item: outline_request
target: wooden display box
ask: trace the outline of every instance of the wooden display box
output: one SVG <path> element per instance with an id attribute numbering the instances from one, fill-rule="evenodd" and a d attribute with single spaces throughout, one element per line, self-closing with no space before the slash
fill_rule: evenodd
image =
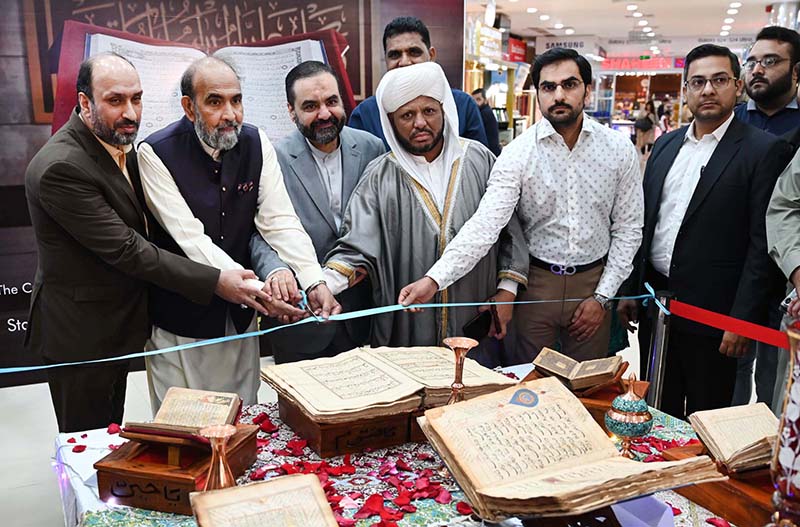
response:
<path id="1" fill-rule="evenodd" d="M 773 509 L 772 502 L 773 486 L 768 468 L 731 475 L 730 480 L 692 485 L 674 489 L 678 493 L 739 527 L 762 527 L 769 522 Z M 663 457 L 668 460 L 678 460 L 702 454 L 704 446 L 696 444 L 667 450 L 663 452 Z"/>
<path id="2" fill-rule="evenodd" d="M 193 515 L 188 494 L 203 489 L 211 457 L 210 447 L 198 443 L 181 445 L 179 464 L 169 465 L 176 458 L 169 454 L 170 444 L 162 442 L 143 442 L 135 439 L 129 441 L 97 462 L 94 467 L 97 471 L 99 494 L 102 501 L 146 509 L 188 515 Z M 257 453 L 256 435 L 258 426 L 239 424 L 235 435 L 230 439 L 227 448 L 229 465 L 235 477 L 239 476 L 255 462 Z"/>
<path id="3" fill-rule="evenodd" d="M 367 448 L 382 448 L 399 445 L 409 441 L 411 412 L 400 413 L 393 415 L 336 424 L 317 423 L 305 414 L 291 401 L 278 395 L 279 418 L 298 435 L 307 440 L 307 445 L 322 458 L 337 456 L 342 454 L 363 452 Z"/>

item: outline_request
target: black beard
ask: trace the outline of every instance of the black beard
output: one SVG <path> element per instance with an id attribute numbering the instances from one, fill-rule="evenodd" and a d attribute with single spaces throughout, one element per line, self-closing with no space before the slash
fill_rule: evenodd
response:
<path id="1" fill-rule="evenodd" d="M 304 126 L 299 119 L 295 119 L 296 126 L 303 136 L 313 143 L 322 144 L 328 144 L 337 139 L 344 126 L 345 119 L 340 119 L 332 114 L 329 119 L 325 121 L 314 121 L 308 126 Z M 322 130 L 318 130 L 320 123 L 331 122 L 334 126 Z"/>
<path id="2" fill-rule="evenodd" d="M 435 149 L 443 140 L 444 126 L 434 138 L 434 141 L 428 145 L 419 147 L 414 146 L 407 140 L 399 135 L 395 128 L 395 136 L 400 144 L 405 150 L 414 155 L 422 155 Z M 432 130 L 426 130 L 428 131 L 432 133 Z"/>
<path id="3" fill-rule="evenodd" d="M 566 104 L 557 104 L 550 106 L 545 114 L 544 112 L 544 117 L 556 128 L 573 125 L 578 120 L 583 108 L 577 109 Z M 551 113 L 558 107 L 569 108 L 570 111 L 566 115 L 555 116 Z"/>
<path id="4" fill-rule="evenodd" d="M 104 121 L 102 121 L 96 109 L 92 106 L 92 112 L 91 122 L 94 134 L 105 142 L 112 145 L 126 145 L 133 144 L 138 132 L 139 122 L 130 120 L 126 118 L 120 119 L 114 123 L 114 128 L 108 127 Z M 129 133 L 124 133 L 116 131 L 115 127 L 132 124 L 136 126 L 136 131 Z"/>
<path id="5" fill-rule="evenodd" d="M 765 79 L 768 84 L 759 87 L 758 91 L 754 91 L 749 84 L 745 87 L 749 97 L 757 103 L 762 103 L 769 102 L 780 97 L 788 92 L 792 89 L 792 70 L 790 69 L 785 76 L 779 78 L 771 82 Z"/>

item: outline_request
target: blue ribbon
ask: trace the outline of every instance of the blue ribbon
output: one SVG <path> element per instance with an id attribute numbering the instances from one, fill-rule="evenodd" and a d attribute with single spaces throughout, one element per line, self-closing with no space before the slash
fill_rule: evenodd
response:
<path id="1" fill-rule="evenodd" d="M 210 345 L 218 344 L 241 339 L 260 336 L 291 327 L 314 322 L 324 322 L 324 319 L 314 315 L 291 324 L 240 334 L 215 338 L 154 350 L 98 359 L 65 363 L 59 363 L 43 365 L 0 368 L 0 375 L 49 369 L 58 367 L 94 364 L 147 357 Z M 378 307 L 332 315 L 327 319 L 333 321 L 344 321 L 410 309 L 476 307 L 491 305 L 522 305 L 569 302 L 582 302 L 586 298 L 574 299 L 516 301 L 502 302 L 431 303 L 404 306 L 400 304 Z M 650 294 L 631 296 L 614 297 L 609 300 L 635 300 L 655 298 L 655 294 L 651 287 L 646 282 L 645 286 Z M 303 297 L 299 306 L 302 310 L 307 307 L 307 297 L 301 292 Z M 666 308 L 656 300 L 657 305 L 668 314 Z"/>

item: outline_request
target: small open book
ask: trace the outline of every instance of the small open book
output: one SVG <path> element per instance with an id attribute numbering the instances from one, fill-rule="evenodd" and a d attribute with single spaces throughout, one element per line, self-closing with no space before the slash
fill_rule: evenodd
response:
<path id="1" fill-rule="evenodd" d="M 127 422 L 124 427 L 126 432 L 131 432 L 157 434 L 178 437 L 197 436 L 202 428 L 213 425 L 228 424 L 234 424 L 242 404 L 241 400 L 237 394 L 189 389 L 176 387 L 169 388 L 160 408 L 152 422 Z"/>
<path id="2" fill-rule="evenodd" d="M 359 348 L 331 357 L 268 366 L 262 369 L 262 378 L 280 395 L 295 403 L 302 412 L 318 423 L 337 423 L 410 411 L 444 404 L 449 397 L 455 372 L 455 361 L 453 351 L 437 347 L 419 347 L 401 348 L 380 347 L 371 349 Z M 515 383 L 508 377 L 488 369 L 470 359 L 466 359 L 463 374 L 464 393 L 467 398 L 494 391 Z"/>
<path id="3" fill-rule="evenodd" d="M 192 493 L 189 498 L 199 527 L 242 527 L 265 526 L 300 527 L 337 527 L 337 523 L 318 479 L 315 474 L 293 474 L 257 483 L 215 491 Z"/>
<path id="4" fill-rule="evenodd" d="M 536 370 L 543 374 L 557 377 L 572 390 L 581 390 L 610 381 L 614 376 L 622 362 L 621 356 L 616 356 L 579 362 L 567 356 L 549 348 L 545 347 L 533 361 Z"/>
<path id="5" fill-rule="evenodd" d="M 576 397 L 558 380 L 548 377 L 524 383 L 467 401 L 426 411 L 417 421 L 433 447 L 437 450 L 478 514 L 486 520 L 495 521 L 512 516 L 551 516 L 580 514 L 623 500 L 682 485 L 724 479 L 708 456 L 697 456 L 682 461 L 642 463 L 621 456 L 614 444 Z"/>
<path id="6" fill-rule="evenodd" d="M 761 467 L 769 464 L 778 435 L 779 421 L 765 403 L 752 404 L 712 410 L 699 411 L 689 415 L 689 421 L 706 447 L 715 459 L 723 464 L 729 472 L 738 472 Z"/>

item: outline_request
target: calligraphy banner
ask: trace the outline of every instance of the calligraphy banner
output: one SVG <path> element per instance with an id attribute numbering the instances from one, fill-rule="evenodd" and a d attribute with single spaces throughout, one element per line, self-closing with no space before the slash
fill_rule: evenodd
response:
<path id="1" fill-rule="evenodd" d="M 344 57 L 348 76 L 356 99 L 360 100 L 372 93 L 372 55 L 369 40 L 371 29 L 371 0 L 314 0 L 307 3 L 290 0 L 163 0 L 146 1 L 124 0 L 72 0 L 68 2 L 55 2 L 47 0 L 24 0 L 24 12 L 26 43 L 29 60 L 29 73 L 35 123 L 51 123 L 55 100 L 55 79 L 61 32 L 65 21 L 72 20 L 146 37 L 190 45 L 209 53 L 220 48 L 332 29 L 346 37 L 349 47 Z"/>

